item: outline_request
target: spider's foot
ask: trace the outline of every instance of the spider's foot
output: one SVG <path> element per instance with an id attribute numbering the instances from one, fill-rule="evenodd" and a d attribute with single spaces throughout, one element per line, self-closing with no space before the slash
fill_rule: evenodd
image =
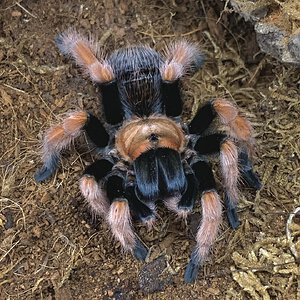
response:
<path id="1" fill-rule="evenodd" d="M 56 36 L 55 36 L 54 40 L 55 44 L 59 47 L 59 49 L 63 46 L 64 40 L 63 42 L 63 37 L 62 35 L 58 35 Z"/>
<path id="2" fill-rule="evenodd" d="M 196 279 L 200 268 L 201 264 L 200 264 L 198 259 L 196 259 L 195 255 L 192 254 L 192 255 L 188 264 L 185 271 L 184 278 L 185 283 L 191 283 L 195 282 Z"/>
<path id="3" fill-rule="evenodd" d="M 133 250 L 133 255 L 134 255 L 136 259 L 143 261 L 145 261 L 148 254 L 148 251 L 146 247 L 138 240 L 136 241 L 136 245 L 134 249 Z"/>
<path id="4" fill-rule="evenodd" d="M 190 215 L 191 214 L 193 210 L 193 206 L 188 206 L 190 207 L 184 206 L 178 206 L 177 213 L 178 217 L 185 220 L 186 218 L 187 220 L 188 215 Z"/>
<path id="5" fill-rule="evenodd" d="M 51 177 L 54 174 L 56 169 L 50 168 L 48 168 L 44 166 L 41 169 L 37 170 L 34 176 L 35 181 L 39 183 L 44 181 Z"/>
<path id="6" fill-rule="evenodd" d="M 140 216 L 139 215 L 139 220 L 144 224 L 145 224 L 149 231 L 152 228 L 155 222 L 156 218 L 154 214 L 150 214 L 152 215 L 148 215 L 147 217 L 143 216 L 144 217 Z"/>
<path id="7" fill-rule="evenodd" d="M 228 195 L 225 195 L 225 204 L 227 216 L 230 226 L 234 229 L 236 229 L 240 224 L 240 223 L 237 212 L 237 205 L 230 199 Z"/>
<path id="8" fill-rule="evenodd" d="M 251 187 L 255 189 L 256 190 L 260 190 L 262 186 L 261 182 L 258 176 L 251 170 L 247 170 L 242 173 L 242 175 L 249 187 Z"/>

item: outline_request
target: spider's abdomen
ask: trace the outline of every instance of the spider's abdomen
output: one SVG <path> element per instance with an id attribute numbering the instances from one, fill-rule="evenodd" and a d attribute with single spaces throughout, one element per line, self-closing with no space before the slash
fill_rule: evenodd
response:
<path id="1" fill-rule="evenodd" d="M 159 69 L 162 63 L 162 58 L 157 52 L 150 48 L 145 46 L 136 46 L 122 49 L 115 51 L 109 58 L 109 62 L 113 69 L 117 83 L 120 97 L 124 110 L 126 120 L 134 115 L 142 117 L 143 116 L 148 116 L 154 113 L 162 113 L 161 92 L 161 77 Z"/>

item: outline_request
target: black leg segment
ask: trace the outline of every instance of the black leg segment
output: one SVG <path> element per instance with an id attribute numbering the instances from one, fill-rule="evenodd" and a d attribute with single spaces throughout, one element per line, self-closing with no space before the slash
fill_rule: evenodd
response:
<path id="1" fill-rule="evenodd" d="M 198 187 L 200 192 L 216 189 L 216 184 L 213 173 L 211 167 L 207 162 L 199 160 L 193 164 L 192 163 L 192 168 L 196 177 L 198 181 Z"/>
<path id="2" fill-rule="evenodd" d="M 102 102 L 106 120 L 108 124 L 115 125 L 122 122 L 124 117 L 124 114 L 122 105 L 119 94 L 117 83 L 116 81 L 112 81 L 112 82 L 101 84 L 100 87 L 102 95 Z"/>
<path id="3" fill-rule="evenodd" d="M 234 229 L 239 228 L 237 227 L 241 224 L 240 223 L 237 212 L 237 204 L 231 199 L 230 198 L 226 192 L 225 194 L 225 204 L 226 212 L 229 224 Z"/>
<path id="4" fill-rule="evenodd" d="M 190 260 L 186 268 L 184 276 L 185 283 L 192 283 L 196 280 L 201 264 L 196 257 L 195 253 L 193 252 L 191 256 Z"/>
<path id="5" fill-rule="evenodd" d="M 108 175 L 111 170 L 112 170 L 113 164 L 112 162 L 106 159 L 101 159 L 96 161 L 85 169 L 84 174 L 85 175 L 90 175 L 95 177 L 96 181 L 100 181 L 101 180 Z"/>
<path id="6" fill-rule="evenodd" d="M 52 155 L 51 159 L 49 159 L 45 165 L 43 165 L 41 169 L 37 170 L 34 176 L 35 181 L 39 183 L 44 181 L 51 177 L 55 172 L 57 169 L 59 165 L 59 156 L 56 155 Z"/>
<path id="7" fill-rule="evenodd" d="M 188 127 L 189 127 L 189 132 L 192 134 L 202 134 L 209 126 L 215 117 L 216 117 L 216 113 L 211 102 L 207 102 L 205 105 L 199 108 L 196 114 L 190 123 Z"/>
<path id="8" fill-rule="evenodd" d="M 171 82 L 166 81 L 162 81 L 162 97 L 165 108 L 165 112 L 167 116 L 172 117 L 177 117 L 181 115 L 183 106 L 181 97 L 180 86 L 180 82 L 181 81 L 178 80 Z"/>
<path id="9" fill-rule="evenodd" d="M 109 141 L 109 136 L 107 132 L 101 122 L 98 118 L 91 114 L 89 114 L 89 118 L 84 128 L 87 133 L 88 136 L 94 144 L 98 147 L 102 148 L 108 145 Z"/>
<path id="10" fill-rule="evenodd" d="M 145 261 L 147 257 L 148 253 L 148 249 L 143 245 L 139 239 L 136 239 L 136 244 L 133 250 L 134 257 L 138 260 Z"/>
<path id="11" fill-rule="evenodd" d="M 207 155 L 219 152 L 220 151 L 220 147 L 223 141 L 225 140 L 226 136 L 225 134 L 217 133 L 219 134 L 215 134 L 199 137 L 195 144 L 194 148 L 199 154 L 203 155 Z"/>
<path id="12" fill-rule="evenodd" d="M 241 174 L 246 183 L 251 187 L 257 190 L 260 190 L 262 186 L 260 180 L 257 175 L 257 174 L 254 173 L 251 162 L 246 151 L 244 150 L 242 150 L 239 154 L 239 162 Z"/>
<path id="13" fill-rule="evenodd" d="M 178 203 L 178 208 L 181 209 L 185 209 L 190 210 L 193 208 L 198 190 L 198 182 L 194 174 L 192 173 L 186 175 L 187 187 L 180 200 Z"/>
<path id="14" fill-rule="evenodd" d="M 125 180 L 123 176 L 123 174 L 112 174 L 112 175 L 108 177 L 106 184 L 106 190 L 108 199 L 112 202 L 116 199 L 125 198 Z"/>

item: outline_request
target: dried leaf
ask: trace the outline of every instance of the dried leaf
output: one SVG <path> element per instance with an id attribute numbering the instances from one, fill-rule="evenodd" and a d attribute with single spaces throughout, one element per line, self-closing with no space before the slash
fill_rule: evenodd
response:
<path id="1" fill-rule="evenodd" d="M 0 90 L 2 101 L 5 105 L 10 106 L 8 105 L 12 105 L 13 101 L 12 97 L 3 89 L 1 87 Z"/>

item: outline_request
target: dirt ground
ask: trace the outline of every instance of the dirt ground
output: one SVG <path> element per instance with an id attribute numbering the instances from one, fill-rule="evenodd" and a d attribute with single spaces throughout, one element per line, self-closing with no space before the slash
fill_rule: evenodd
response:
<path id="1" fill-rule="evenodd" d="M 291 213 L 300 205 L 300 129 L 299 124 L 300 102 L 300 71 L 292 66 L 284 66 L 259 52 L 251 26 L 235 15 L 213 6 L 210 1 L 189 1 L 185 0 L 157 1 L 116 0 L 112 1 L 9 1 L 3 0 L 0 5 L 0 90 L 1 94 L 0 185 L 0 299 L 184 299 L 300 299 L 300 270 L 296 259 L 300 254 L 300 218 Z M 33 178 L 34 171 L 41 166 L 39 150 L 43 132 L 56 120 L 58 115 L 78 107 L 99 112 L 97 91 L 93 85 L 71 61 L 61 56 L 53 41 L 56 34 L 72 26 L 86 33 L 97 34 L 100 46 L 109 51 L 130 43 L 147 43 L 159 50 L 172 40 L 182 37 L 199 43 L 206 57 L 206 63 L 203 69 L 184 83 L 185 119 L 189 119 L 199 104 L 214 97 L 225 97 L 237 103 L 256 129 L 257 150 L 255 167 L 264 185 L 259 193 L 245 188 L 241 190 L 239 209 L 241 225 L 236 231 L 230 229 L 225 219 L 211 255 L 193 285 L 184 284 L 183 273 L 193 246 L 193 232 L 199 220 L 199 206 L 186 225 L 161 208 L 159 221 L 151 232 L 136 223 L 136 228 L 141 238 L 151 249 L 151 260 L 164 254 L 169 264 L 168 272 L 173 273 L 173 283 L 158 292 L 147 294 L 140 288 L 138 275 L 144 265 L 121 251 L 119 244 L 114 241 L 107 226 L 97 219 L 93 219 L 79 190 L 78 181 L 85 166 L 93 161 L 93 157 L 86 147 L 80 144 L 65 153 L 61 167 L 54 178 L 44 184 L 36 184 Z"/>

